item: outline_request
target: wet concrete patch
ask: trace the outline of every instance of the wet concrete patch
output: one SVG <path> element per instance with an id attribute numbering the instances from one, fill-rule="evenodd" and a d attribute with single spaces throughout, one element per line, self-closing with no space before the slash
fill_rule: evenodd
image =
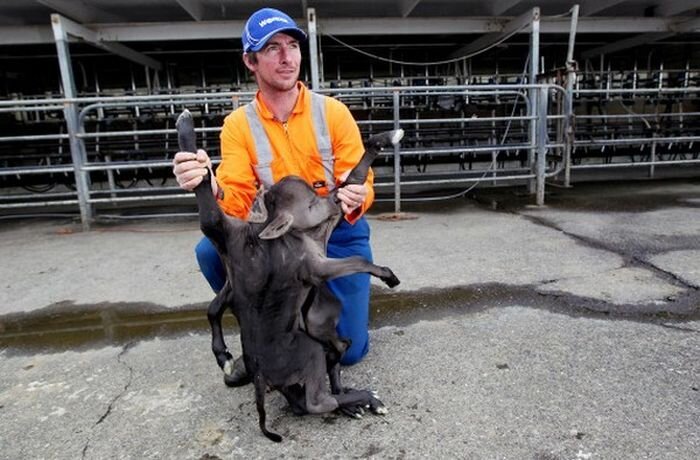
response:
<path id="1" fill-rule="evenodd" d="M 700 292 L 692 289 L 675 293 L 660 301 L 617 304 L 594 298 L 555 291 L 541 292 L 536 285 L 518 286 L 491 283 L 477 286 L 470 286 L 441 290 L 426 290 L 410 293 L 402 293 L 387 295 L 377 298 L 372 305 L 372 327 L 391 326 L 406 326 L 422 320 L 433 320 L 455 315 L 469 314 L 496 308 L 501 308 L 517 305 L 578 317 L 635 320 L 646 322 L 686 321 L 700 318 Z"/>
<path id="2" fill-rule="evenodd" d="M 545 207 L 571 211 L 588 211 L 600 213 L 613 212 L 646 212 L 675 206 L 690 207 L 700 207 L 700 180 L 692 179 L 622 181 L 604 183 L 596 182 L 575 183 L 571 188 L 551 186 L 546 187 Z M 503 187 L 505 188 L 478 189 L 469 196 L 479 204 L 494 209 L 509 211 L 518 211 L 532 206 L 534 198 L 519 188 Z M 669 184 L 673 184 L 672 191 L 669 191 Z"/>
<path id="3" fill-rule="evenodd" d="M 628 319 L 644 321 L 683 321 L 700 318 L 700 293 L 696 290 L 674 292 L 662 301 L 615 304 L 599 299 L 559 292 L 553 284 L 548 293 L 536 285 L 518 286 L 491 283 L 483 285 L 396 293 L 383 289 L 376 289 L 372 298 L 370 316 L 370 328 L 389 326 L 406 326 L 424 320 L 434 320 L 456 315 L 471 314 L 494 308 L 501 308 L 517 305 L 575 316 Z M 0 316 L 0 349 L 6 349 L 12 354 L 77 350 L 108 346 L 121 346 L 158 337 L 176 337 L 191 334 L 209 334 L 206 313 L 207 304 L 188 305 L 177 310 L 150 304 L 124 303 L 106 303 L 95 305 L 75 305 L 71 303 L 62 303 L 28 313 Z M 227 333 L 238 332 L 237 324 L 232 314 L 224 314 L 224 329 Z"/>
<path id="4" fill-rule="evenodd" d="M 206 304 L 188 306 L 178 309 L 171 309 L 149 304 L 127 303 L 106 303 L 94 305 L 76 305 L 72 303 L 59 303 L 40 310 L 24 313 L 11 314 L 0 317 L 0 347 L 33 351 L 48 351 L 77 350 L 87 347 L 114 345 L 124 345 L 131 342 L 159 336 L 172 336 L 190 333 L 202 333 L 209 330 L 206 315 Z M 224 317 L 225 325 L 235 324 L 232 318 Z"/>

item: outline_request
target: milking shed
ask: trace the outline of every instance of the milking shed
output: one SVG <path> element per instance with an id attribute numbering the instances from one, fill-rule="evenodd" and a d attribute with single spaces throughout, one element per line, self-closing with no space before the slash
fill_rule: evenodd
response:
<path id="1" fill-rule="evenodd" d="M 700 1 L 662 0 L 463 0 L 378 0 L 371 2 L 324 0 L 274 0 L 267 5 L 285 10 L 309 32 L 301 78 L 312 88 L 344 100 L 366 134 L 401 126 L 407 134 L 399 148 L 385 152 L 375 165 L 378 194 L 400 212 L 402 201 L 458 196 L 475 186 L 519 185 L 532 196 L 533 203 L 544 204 L 546 185 L 569 187 L 578 180 L 698 174 L 700 129 L 700 16 Z M 202 144 L 215 158 L 218 154 L 218 130 L 226 113 L 252 98 L 253 82 L 240 61 L 243 21 L 261 2 L 225 0 L 6 0 L 0 8 L 0 215 L 12 216 L 36 213 L 74 213 L 86 226 L 102 215 L 141 216 L 173 214 L 195 203 L 172 180 L 170 159 L 176 148 L 174 121 L 184 107 L 193 112 Z"/>

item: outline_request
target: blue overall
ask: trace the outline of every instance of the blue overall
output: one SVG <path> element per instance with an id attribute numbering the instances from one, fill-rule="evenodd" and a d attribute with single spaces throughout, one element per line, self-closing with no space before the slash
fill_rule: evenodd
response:
<path id="1" fill-rule="evenodd" d="M 369 347 L 368 322 L 370 286 L 370 275 L 366 273 L 360 273 L 330 280 L 326 283 L 340 301 L 343 307 L 337 330 L 340 337 L 352 339 L 351 345 L 342 358 L 341 364 L 348 365 L 357 363 L 367 354 Z M 331 258 L 341 258 L 358 255 L 370 261 L 373 260 L 369 242 L 370 230 L 366 219 L 362 217 L 352 225 L 343 219 L 339 225 L 332 233 L 328 245 L 327 256 Z M 225 282 L 226 273 L 219 256 L 211 242 L 205 237 L 196 245 L 195 252 L 201 271 L 214 291 L 218 292 L 222 289 Z"/>

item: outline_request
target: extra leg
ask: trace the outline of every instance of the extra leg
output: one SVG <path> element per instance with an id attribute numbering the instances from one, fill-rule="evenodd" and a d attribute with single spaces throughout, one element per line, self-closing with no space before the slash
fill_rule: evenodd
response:
<path id="1" fill-rule="evenodd" d="M 279 391 L 284 395 L 292 410 L 295 415 L 304 415 L 308 413 L 306 409 L 305 390 L 301 385 L 296 384 L 286 387 L 279 388 Z"/>
<path id="2" fill-rule="evenodd" d="M 339 359 L 351 344 L 347 339 L 339 337 L 337 331 L 337 325 L 341 315 L 342 305 L 336 297 L 324 283 L 320 287 L 312 289 L 311 294 L 313 300 L 304 314 L 307 333 L 313 338 L 332 348 L 331 353 L 335 351 Z"/>
<path id="3" fill-rule="evenodd" d="M 308 346 L 301 350 L 307 358 L 307 363 L 304 370 L 305 377 L 303 382 L 305 389 L 306 408 L 309 413 L 316 414 L 331 412 L 338 408 L 338 403 L 330 394 L 326 385 L 325 379 L 326 369 L 325 354 L 321 345 L 306 336 L 306 341 L 308 341 Z M 305 339 L 300 337 L 302 341 Z"/>

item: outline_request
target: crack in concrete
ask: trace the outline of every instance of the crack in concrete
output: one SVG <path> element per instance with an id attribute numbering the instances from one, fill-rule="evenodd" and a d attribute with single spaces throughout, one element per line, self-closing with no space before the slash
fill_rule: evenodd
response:
<path id="1" fill-rule="evenodd" d="M 537 225 L 540 225 L 557 231 L 594 249 L 602 250 L 616 254 L 625 260 L 625 266 L 634 266 L 643 268 L 652 272 L 673 283 L 686 289 L 698 290 L 700 287 L 688 282 L 674 273 L 663 269 L 648 261 L 643 259 L 636 255 L 628 253 L 624 251 L 605 244 L 598 240 L 566 231 L 550 220 L 542 217 L 518 213 L 520 212 L 510 211 L 514 214 L 524 218 Z"/>
<path id="2" fill-rule="evenodd" d="M 688 327 L 683 327 L 671 324 L 664 323 L 660 323 L 659 326 L 670 329 L 677 330 L 684 332 L 696 333 L 700 333 L 700 330 Z"/>
<path id="3" fill-rule="evenodd" d="M 700 289 L 700 286 L 691 283 L 687 281 L 681 277 L 672 272 L 663 269 L 646 260 L 641 259 L 636 256 L 632 256 L 634 261 L 638 264 L 643 267 L 659 273 L 664 274 L 672 279 L 679 285 L 687 289 L 698 290 Z"/>
<path id="4" fill-rule="evenodd" d="M 128 390 L 133 380 L 133 368 L 126 363 L 122 358 L 130 348 L 134 346 L 136 342 L 130 342 L 125 345 L 117 356 L 117 362 L 127 368 L 129 372 L 129 376 L 125 385 L 121 392 L 114 397 L 110 402 L 106 410 L 92 427 L 92 431 L 99 425 L 111 414 L 115 404 Z M 82 458 L 85 459 L 92 439 L 89 436 L 82 450 Z"/>

